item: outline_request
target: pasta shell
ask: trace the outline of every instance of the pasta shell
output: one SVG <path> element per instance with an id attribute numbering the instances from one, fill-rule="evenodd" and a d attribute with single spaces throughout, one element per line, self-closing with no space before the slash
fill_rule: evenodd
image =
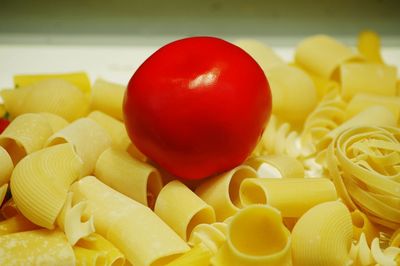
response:
<path id="1" fill-rule="evenodd" d="M 9 179 L 14 168 L 14 166 L 11 158 L 6 150 L 1 146 L 0 147 L 0 186 L 4 184 L 8 183 Z M 3 201 L 0 201 L 0 205 L 1 203 Z"/>
<path id="2" fill-rule="evenodd" d="M 351 246 L 353 233 L 351 216 L 349 211 L 344 204 L 338 201 L 322 203 L 308 210 L 297 222 L 292 231 L 292 257 L 294 266 L 307 266 L 311 265 L 316 266 L 344 266 L 349 260 L 349 253 Z"/>
<path id="3" fill-rule="evenodd" d="M 13 198 L 20 212 L 32 222 L 43 227 L 53 229 L 55 221 L 65 202 L 70 184 L 81 175 L 83 165 L 81 160 L 76 154 L 71 144 L 61 144 L 56 146 L 43 149 L 29 155 L 20 161 L 13 171 L 10 185 Z"/>

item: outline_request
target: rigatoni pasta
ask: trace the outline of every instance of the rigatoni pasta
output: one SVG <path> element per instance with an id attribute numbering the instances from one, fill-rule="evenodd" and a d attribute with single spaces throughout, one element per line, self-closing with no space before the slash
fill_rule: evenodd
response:
<path id="1" fill-rule="evenodd" d="M 94 84 L 92 89 L 93 91 L 90 106 L 91 110 L 98 110 L 103 112 L 121 121 L 123 120 L 122 109 L 122 104 L 125 91 L 126 87 L 115 83 L 108 82 L 101 79 L 97 79 Z"/>

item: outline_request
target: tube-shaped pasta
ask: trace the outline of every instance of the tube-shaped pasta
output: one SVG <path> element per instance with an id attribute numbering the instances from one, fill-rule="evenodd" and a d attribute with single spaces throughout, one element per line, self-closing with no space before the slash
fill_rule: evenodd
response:
<path id="1" fill-rule="evenodd" d="M 88 107 L 88 102 L 84 94 L 76 87 L 70 83 L 61 79 L 48 79 L 33 84 L 25 88 L 1 91 L 0 93 L 4 100 L 5 106 L 8 111 L 13 118 L 19 115 L 27 113 L 47 112 L 58 115 L 69 121 L 72 121 L 86 114 Z"/>
<path id="2" fill-rule="evenodd" d="M 214 265 L 221 266 L 225 265 L 236 266 L 260 266 L 291 265 L 291 240 L 290 233 L 283 224 L 279 211 L 272 207 L 267 205 L 254 205 L 243 209 L 234 215 L 228 226 L 227 242 L 220 248 L 214 260 Z"/>
<path id="3" fill-rule="evenodd" d="M 272 68 L 268 72 L 268 81 L 270 85 L 272 94 L 272 113 L 282 120 L 287 121 L 300 128 L 309 113 L 313 110 L 317 103 L 317 94 L 314 83 L 307 73 L 299 68 L 287 65 L 283 65 Z"/>
<path id="4" fill-rule="evenodd" d="M 88 176 L 74 183 L 70 188 L 74 193 L 74 201 L 88 200 L 88 212 L 93 214 L 96 230 L 100 234 L 105 237 L 119 249 L 133 265 L 142 266 L 156 266 L 163 265 L 171 261 L 181 254 L 189 250 L 187 244 L 153 212 L 147 207 L 112 189 L 92 176 Z"/>
<path id="5" fill-rule="evenodd" d="M 93 217 L 92 215 L 87 221 L 82 221 L 83 215 L 86 208 L 87 202 L 82 201 L 73 206 L 72 201 L 73 193 L 69 191 L 67 198 L 61 211 L 57 219 L 57 224 L 59 228 L 63 230 L 67 237 L 68 241 L 72 246 L 75 245 L 78 240 L 89 235 L 95 231 Z"/>
<path id="6" fill-rule="evenodd" d="M 91 101 L 91 110 L 98 110 L 103 112 L 121 121 L 123 120 L 122 106 L 123 100 L 124 95 L 126 87 L 121 85 L 109 82 L 101 79 L 97 79 L 94 84 L 92 89 L 93 89 Z"/>
<path id="7" fill-rule="evenodd" d="M 317 150 L 322 150 L 326 148 L 332 140 L 336 137 L 342 132 L 348 129 L 353 127 L 368 126 L 382 126 L 386 127 L 387 126 L 392 127 L 396 126 L 397 122 L 393 114 L 385 107 L 378 105 L 367 108 L 353 117 L 332 130 L 327 134 L 320 141 L 317 145 Z"/>
<path id="8" fill-rule="evenodd" d="M 259 173 L 260 168 L 263 164 L 267 164 L 271 166 L 276 168 L 280 175 L 280 177 L 289 178 L 293 178 L 304 177 L 304 169 L 303 164 L 296 159 L 290 156 L 286 155 L 265 155 L 263 156 L 252 157 L 245 161 L 244 165 L 245 164 L 250 166 Z M 268 178 L 272 176 L 259 176 Z"/>
<path id="9" fill-rule="evenodd" d="M 111 146 L 111 140 L 109 134 L 98 124 L 91 119 L 87 118 L 81 118 L 68 125 L 68 126 L 52 135 L 47 141 L 46 145 L 49 146 L 56 145 L 62 143 L 71 143 L 82 160 L 84 164 L 82 172 L 82 176 L 87 175 L 93 172 L 97 160 L 101 153 L 109 147 Z"/>
<path id="10" fill-rule="evenodd" d="M 29 86 L 40 81 L 51 79 L 61 79 L 66 81 L 74 85 L 78 88 L 84 93 L 90 93 L 91 86 L 90 81 L 88 75 L 84 72 L 74 72 L 70 73 L 50 74 L 28 75 L 15 75 L 13 79 L 15 87 L 18 88 Z"/>
<path id="11" fill-rule="evenodd" d="M 343 65 L 340 67 L 341 89 L 342 95 L 345 100 L 352 98 L 355 94 L 363 92 L 364 93 L 369 93 L 387 96 L 396 96 L 396 89 L 397 71 L 396 67 L 385 65 L 368 63 L 370 64 L 362 63 L 348 63 Z"/>
<path id="12" fill-rule="evenodd" d="M 187 241 L 194 227 L 204 223 L 209 224 L 215 222 L 215 213 L 212 207 L 206 203 L 193 192 L 178 180 L 174 180 L 165 185 L 158 196 L 154 209 L 154 212 L 170 226 L 183 240 Z"/>
<path id="13" fill-rule="evenodd" d="M 346 115 L 346 120 L 356 115 L 366 109 L 372 106 L 380 105 L 385 107 L 392 112 L 394 116 L 396 121 L 399 121 L 400 111 L 400 97 L 395 97 L 383 96 L 374 94 L 362 93 L 357 93 L 351 100 L 347 106 L 345 113 Z"/>
<path id="14" fill-rule="evenodd" d="M 159 171 L 151 165 L 144 163 L 133 158 L 126 152 L 112 148 L 109 148 L 102 153 L 97 161 L 94 172 L 94 175 L 101 181 L 123 194 L 153 209 L 156 198 L 162 188 L 162 180 Z"/>
<path id="15" fill-rule="evenodd" d="M 0 186 L 4 184 L 8 183 L 9 179 L 14 168 L 14 166 L 11 158 L 6 150 L 1 146 L 0 147 Z M 0 199 L 0 205 L 2 201 Z"/>
<path id="16" fill-rule="evenodd" d="M 201 244 L 194 246 L 190 251 L 189 251 L 178 258 L 167 264 L 166 266 L 188 266 L 186 265 L 195 266 L 208 266 L 210 265 L 210 261 L 212 254 L 208 248 Z"/>
<path id="17" fill-rule="evenodd" d="M 241 206 L 239 195 L 240 184 L 247 178 L 256 178 L 257 174 L 250 166 L 242 165 L 227 172 L 212 178 L 206 181 L 196 188 L 195 193 L 207 203 L 213 207 L 215 211 L 217 221 L 223 221 L 237 212 Z"/>
<path id="18" fill-rule="evenodd" d="M 13 161 L 14 165 L 18 163 L 24 156 L 40 149 L 45 145 L 46 140 L 50 137 L 53 132 L 51 127 L 45 117 L 39 114 L 35 114 L 26 114 L 19 116 L 10 123 L 0 136 L 0 145 L 6 149 Z"/>
<path id="19" fill-rule="evenodd" d="M 400 210 L 398 210 L 400 185 L 399 181 L 400 177 L 399 167 L 400 157 L 400 129 L 392 127 L 368 127 L 353 127 L 339 134 L 329 146 L 327 156 L 328 168 L 339 194 L 344 201 L 350 208 L 354 209 L 358 208 L 366 214 L 371 221 L 393 229 L 399 228 L 400 222 Z"/>
<path id="20" fill-rule="evenodd" d="M 127 151 L 131 143 L 130 139 L 128 135 L 124 124 L 120 121 L 111 116 L 99 111 L 92 111 L 88 116 L 88 118 L 92 119 L 106 130 L 109 135 L 110 135 L 113 147 L 118 148 L 122 150 Z"/>
<path id="21" fill-rule="evenodd" d="M 68 122 L 63 118 L 62 117 L 51 113 L 47 113 L 43 112 L 44 113 L 39 113 L 43 116 L 44 116 L 52 129 L 53 133 L 58 131 L 62 129 L 68 125 Z"/>
<path id="22" fill-rule="evenodd" d="M 380 40 L 379 36 L 376 32 L 370 31 L 363 31 L 359 33 L 357 42 L 357 46 L 358 50 L 364 57 L 368 62 L 379 63 L 383 63 L 382 57 L 380 52 Z"/>
<path id="23" fill-rule="evenodd" d="M 339 91 L 340 87 L 339 83 L 333 80 L 319 76 L 315 74 L 311 73 L 309 73 L 309 75 L 313 81 L 317 92 L 317 99 L 320 100 L 324 98 L 324 96 L 332 92 L 333 91 Z"/>
<path id="24" fill-rule="evenodd" d="M 308 71 L 328 79 L 332 78 L 340 65 L 345 62 L 352 61 L 361 60 L 360 56 L 354 52 L 348 47 L 334 39 L 325 35 L 317 35 L 304 39 L 298 46 L 295 53 L 295 62 Z"/>
<path id="25" fill-rule="evenodd" d="M 379 230 L 371 222 L 365 214 L 358 210 L 356 210 L 351 213 L 351 216 L 353 224 L 353 238 L 358 240 L 361 236 L 361 234 L 364 234 L 366 238 L 367 243 L 370 244 L 374 238 L 378 237 L 379 235 Z"/>
<path id="26" fill-rule="evenodd" d="M 309 266 L 307 265 L 320 266 L 318 265 L 341 266 L 346 265 L 349 259 L 349 253 L 351 246 L 353 233 L 351 216 L 349 211 L 344 204 L 338 201 L 332 201 L 319 204 L 306 212 L 297 222 L 292 231 L 292 253 L 293 265 L 302 265 Z"/>
<path id="27" fill-rule="evenodd" d="M 270 178 L 258 178 L 256 179 L 248 179 L 243 181 L 240 188 L 240 198 L 243 206 L 247 206 L 253 204 L 268 204 L 278 209 L 282 213 L 282 217 L 288 217 L 297 218 L 302 216 L 309 209 L 323 202 L 332 201 L 337 199 L 336 190 L 332 181 L 326 178 L 284 178 L 280 179 Z"/>
<path id="28" fill-rule="evenodd" d="M 79 247 L 80 249 L 78 252 L 80 256 L 76 259 L 82 261 L 83 258 L 92 260 L 96 261 L 96 257 L 99 257 L 99 252 L 102 256 L 102 258 L 98 258 L 99 262 L 98 264 L 93 264 L 93 265 L 116 266 L 124 265 L 125 261 L 124 255 L 110 242 L 106 239 L 100 235 L 96 233 L 92 233 L 92 234 L 86 237 L 79 240 L 75 246 L 74 249 L 75 254 L 77 254 L 77 250 L 75 250 L 75 247 Z"/>
<path id="29" fill-rule="evenodd" d="M 75 258 L 74 253 L 65 236 L 61 231 L 42 229 L 41 230 L 27 231 L 0 236 L 0 261 L 0 265 L 47 265 L 70 266 L 75 266 Z"/>
<path id="30" fill-rule="evenodd" d="M 74 266 L 99 266 L 97 265 L 108 266 L 112 264 L 107 264 L 105 261 L 105 255 L 102 251 L 86 249 L 79 246 L 73 246 L 73 249 L 76 260 L 76 265 Z"/>
<path id="31" fill-rule="evenodd" d="M 233 43 L 238 46 L 244 50 L 253 57 L 260 66 L 266 73 L 273 68 L 281 65 L 285 65 L 284 60 L 278 55 L 269 47 L 262 43 L 254 39 L 239 39 Z"/>
<path id="32" fill-rule="evenodd" d="M 21 213 L 32 222 L 43 227 L 50 229 L 54 228 L 55 221 L 65 202 L 70 184 L 81 175 L 83 165 L 81 160 L 75 152 L 72 144 L 61 144 L 38 151 L 29 155 L 19 162 L 13 171 L 10 184 L 13 198 Z"/>

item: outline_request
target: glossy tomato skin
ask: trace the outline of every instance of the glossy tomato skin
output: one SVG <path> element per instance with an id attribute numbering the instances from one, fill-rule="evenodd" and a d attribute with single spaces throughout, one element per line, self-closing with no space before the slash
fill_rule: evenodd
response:
<path id="1" fill-rule="evenodd" d="M 271 112 L 271 95 L 267 79 L 261 68 L 248 54 L 238 47 L 223 40 L 212 37 L 192 37 L 173 42 L 159 49 L 144 62 L 133 75 L 128 85 L 123 104 L 125 125 L 132 141 L 142 152 L 173 175 L 183 179 L 201 179 L 231 169 L 244 161 L 255 147 L 265 127 Z"/>

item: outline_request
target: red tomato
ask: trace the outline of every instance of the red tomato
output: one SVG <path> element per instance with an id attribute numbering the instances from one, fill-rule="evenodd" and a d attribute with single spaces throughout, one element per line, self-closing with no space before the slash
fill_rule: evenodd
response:
<path id="1" fill-rule="evenodd" d="M 244 161 L 255 147 L 265 127 L 271 111 L 271 95 L 268 82 L 263 71 L 253 58 L 240 48 L 223 40 L 212 37 L 193 37 L 175 41 L 162 47 L 149 57 L 136 71 L 129 82 L 123 104 L 125 124 L 129 135 L 134 144 L 147 156 L 173 175 L 185 179 L 201 179 L 231 169 Z"/>
<path id="2" fill-rule="evenodd" d="M 10 123 L 10 121 L 4 118 L 0 118 L 0 135 Z"/>

